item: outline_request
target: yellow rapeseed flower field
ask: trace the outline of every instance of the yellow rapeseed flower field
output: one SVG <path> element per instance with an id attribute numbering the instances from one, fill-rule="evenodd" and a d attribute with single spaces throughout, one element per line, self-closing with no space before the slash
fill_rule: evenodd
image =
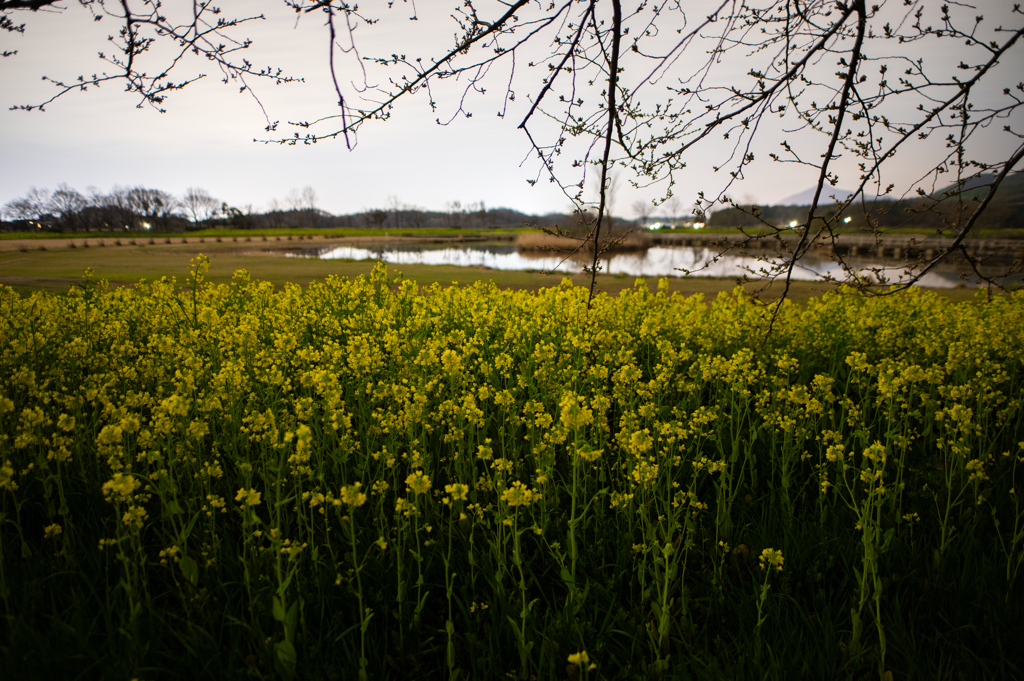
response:
<path id="1" fill-rule="evenodd" d="M 920 290 L 874 299 L 843 291 L 781 309 L 772 334 L 764 337 L 769 312 L 737 290 L 710 303 L 638 286 L 594 301 L 569 282 L 536 293 L 504 291 L 490 285 L 420 288 L 379 268 L 370 276 L 274 289 L 239 272 L 230 285 L 208 286 L 200 258 L 185 281 L 161 280 L 115 290 L 95 281 L 61 296 L 0 290 L 0 598 L 8 623 L 0 627 L 3 668 L 25 670 L 17 644 L 38 650 L 64 640 L 53 665 L 112 664 L 112 679 L 202 668 L 212 679 L 240 676 L 411 678 L 634 678 L 718 669 L 725 676 L 821 674 L 834 678 L 867 661 L 881 673 L 947 669 L 964 649 L 982 676 L 1024 630 L 1015 608 L 1024 556 L 1024 512 L 1015 493 L 1024 443 L 1024 292 L 956 305 Z M 959 602 L 990 603 L 982 617 L 965 610 Z"/>

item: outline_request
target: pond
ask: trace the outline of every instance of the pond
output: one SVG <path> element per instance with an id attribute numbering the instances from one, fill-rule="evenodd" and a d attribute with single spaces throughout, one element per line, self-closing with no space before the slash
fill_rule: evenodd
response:
<path id="1" fill-rule="evenodd" d="M 479 267 L 501 270 L 527 270 L 563 272 L 567 274 L 583 272 L 584 259 L 569 259 L 542 252 L 517 252 L 515 245 L 488 245 L 476 244 L 455 247 L 446 245 L 392 246 L 373 248 L 347 246 L 289 249 L 287 256 L 325 259 L 376 260 L 395 265 L 409 265 L 413 264 Z M 602 273 L 635 277 L 682 277 L 687 269 L 695 276 L 735 278 L 744 275 L 758 276 L 765 264 L 753 254 L 731 254 L 718 257 L 718 251 L 706 247 L 656 246 L 643 251 L 613 254 L 602 259 Z M 921 286 L 949 288 L 961 285 L 975 286 L 979 284 L 965 263 L 944 262 L 923 277 Z M 813 280 L 827 274 L 842 278 L 842 271 L 834 261 L 810 252 L 794 270 L 793 279 Z M 848 263 L 865 271 L 871 268 L 885 268 L 885 275 L 893 281 L 907 272 L 902 260 L 868 256 L 864 257 L 847 257 Z M 991 272 L 982 271 L 991 276 L 1000 270 L 994 266 Z M 971 276 L 961 280 L 961 274 Z"/>

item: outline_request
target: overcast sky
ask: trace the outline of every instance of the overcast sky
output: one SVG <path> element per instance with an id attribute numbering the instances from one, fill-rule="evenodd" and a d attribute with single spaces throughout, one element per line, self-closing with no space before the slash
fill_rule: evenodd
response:
<path id="1" fill-rule="evenodd" d="M 114 19 L 95 22 L 77 2 L 70 0 L 64 13 L 17 13 L 13 18 L 28 25 L 25 36 L 0 34 L 0 49 L 19 51 L 0 62 L 0 150 L 0 205 L 25 193 L 31 186 L 51 188 L 64 181 L 83 192 L 91 185 L 105 192 L 115 185 L 156 187 L 180 195 L 188 187 L 202 187 L 228 204 L 266 209 L 272 199 L 283 199 L 290 190 L 312 185 L 319 198 L 319 207 L 338 214 L 385 206 L 390 195 L 411 206 L 441 211 L 449 201 L 484 201 L 488 207 L 508 207 L 534 214 L 568 211 L 570 203 L 557 188 L 543 181 L 532 187 L 526 181 L 539 175 L 525 136 L 515 128 L 529 100 L 521 95 L 505 119 L 497 117 L 502 83 L 494 82 L 487 97 L 473 102 L 474 117 L 439 127 L 436 116 L 451 116 L 457 84 L 441 84 L 434 94 L 442 109 L 434 114 L 422 94 L 398 106 L 389 121 L 365 126 L 352 152 L 339 139 L 310 146 L 282 146 L 254 143 L 252 139 L 290 135 L 289 120 L 309 120 L 334 111 L 336 99 L 329 81 L 327 39 L 321 16 L 312 14 L 298 23 L 280 0 L 223 1 L 224 13 L 265 12 L 267 19 L 237 33 L 255 41 L 247 57 L 257 64 L 278 66 L 306 82 L 282 85 L 256 81 L 252 83 L 271 119 L 282 121 L 277 134 L 264 133 L 264 116 L 252 97 L 220 82 L 207 61 L 185 61 L 179 77 L 206 72 L 210 76 L 171 96 L 162 115 L 150 107 L 136 108 L 137 99 L 116 83 L 59 99 L 42 112 L 8 111 L 7 106 L 44 101 L 54 90 L 41 76 L 69 79 L 104 69 L 96 54 L 110 48 L 105 39 L 118 28 Z M 449 3 L 420 0 L 418 21 L 410 23 L 408 7 L 397 6 L 376 27 L 362 26 L 358 32 L 363 53 L 405 52 L 424 55 L 450 44 L 455 28 L 449 16 Z M 809 187 L 817 178 L 809 168 L 767 163 L 766 152 L 776 148 L 784 132 L 768 129 L 755 148 L 763 159 L 731 194 L 738 199 L 770 203 Z M 678 178 L 677 192 L 690 206 L 698 188 L 712 192 L 727 179 L 715 175 L 699 155 Z M 924 170 L 925 154 L 910 154 L 897 160 L 889 176 L 904 191 Z M 659 197 L 665 188 L 633 189 L 623 184 L 614 212 L 632 218 L 631 203 Z M 839 186 L 853 185 L 856 175 L 848 164 Z M 1010 67 L 1019 76 L 1022 50 L 1019 45 Z M 1007 3 L 989 0 L 983 8 L 993 13 Z M 349 61 L 342 78 L 359 80 Z"/>

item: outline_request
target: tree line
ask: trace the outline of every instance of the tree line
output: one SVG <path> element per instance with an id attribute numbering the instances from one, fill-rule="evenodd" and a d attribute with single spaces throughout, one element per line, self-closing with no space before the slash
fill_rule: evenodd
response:
<path id="1" fill-rule="evenodd" d="M 199 187 L 188 188 L 180 197 L 156 188 L 115 186 L 109 193 L 90 187 L 85 194 L 63 182 L 54 191 L 33 187 L 23 196 L 10 201 L 0 208 L 3 231 L 109 232 L 114 231 L 143 232 L 176 232 L 212 228 L 259 229 L 289 229 L 371 228 L 386 230 L 408 230 L 445 228 L 488 229 L 526 226 L 551 227 L 565 222 L 568 216 L 559 214 L 533 216 L 508 208 L 487 208 L 483 201 L 469 202 L 451 201 L 440 211 L 427 210 L 406 203 L 396 196 L 390 196 L 383 207 L 366 209 L 352 214 L 334 215 L 318 207 L 318 198 L 314 188 L 293 189 L 282 199 L 272 199 L 263 210 L 258 210 L 251 204 L 239 206 L 231 205 Z"/>
<path id="2" fill-rule="evenodd" d="M 91 186 L 85 194 L 63 182 L 54 191 L 33 187 L 23 196 L 8 202 L 1 208 L 7 230 L 26 229 L 68 231 L 182 231 L 190 227 L 203 227 L 215 219 L 235 216 L 240 210 L 229 206 L 201 188 L 189 188 L 179 197 L 163 190 L 144 187 L 126 187 L 116 186 L 109 192 L 103 192 Z"/>

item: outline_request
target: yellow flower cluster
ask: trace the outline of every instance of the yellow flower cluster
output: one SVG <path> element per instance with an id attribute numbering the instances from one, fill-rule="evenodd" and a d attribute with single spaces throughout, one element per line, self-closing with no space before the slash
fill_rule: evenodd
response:
<path id="1" fill-rule="evenodd" d="M 362 486 L 360 482 L 356 481 L 353 485 L 342 487 L 340 493 L 340 498 L 341 502 L 352 507 L 357 507 L 361 506 L 366 502 L 367 498 L 366 494 L 360 491 Z"/>
<path id="2" fill-rule="evenodd" d="M 529 555 L 537 574 L 572 574 L 571 587 L 584 589 L 588 570 L 570 570 L 569 560 L 583 561 L 595 532 L 608 552 L 632 546 L 635 569 L 670 574 L 688 551 L 705 554 L 688 563 L 714 567 L 727 560 L 753 562 L 740 538 L 753 519 L 783 515 L 773 527 L 827 520 L 859 544 L 863 538 L 937 531 L 947 516 L 950 536 L 967 536 L 977 517 L 1007 517 L 994 533 L 1012 530 L 1024 409 L 1024 292 L 998 297 L 984 304 L 952 304 L 927 292 L 871 299 L 843 292 L 780 308 L 771 337 L 763 338 L 770 311 L 752 304 L 741 291 L 709 301 L 652 291 L 641 283 L 615 297 L 599 295 L 588 309 L 586 291 L 568 283 L 536 292 L 501 291 L 492 285 L 419 288 L 378 268 L 368 277 L 322 281 L 278 290 L 243 276 L 224 286 L 162 280 L 119 289 L 26 297 L 0 287 L 0 516 L 32 518 L 26 542 L 49 540 L 86 565 L 99 545 L 123 551 L 127 585 L 159 562 L 187 572 L 196 594 L 213 592 L 205 579 L 253 579 L 251 593 L 266 593 L 265 580 L 306 586 L 335 579 L 339 563 L 361 567 L 363 581 L 399 604 L 429 609 L 445 588 L 413 597 L 410 585 L 444 583 L 445 575 L 416 573 L 451 568 L 453 593 L 483 573 L 485 559 L 507 567 L 514 555 Z M 855 534 L 854 508 L 885 494 L 874 522 Z M 927 499 L 950 500 L 941 513 L 903 490 L 928 482 Z M 765 548 L 758 561 L 765 572 L 783 570 L 782 552 Z M 63 516 L 86 507 L 92 528 Z M 983 503 L 996 509 L 961 517 L 960 509 Z M 244 565 L 236 575 L 237 555 L 217 557 L 241 545 Z M 585 670 L 591 663 L 582 650 L 569 660 Z M 518 527 L 507 547 L 502 522 Z M 461 593 L 462 603 L 480 601 L 480 593 Z M 217 566 L 208 577 L 195 566 Z"/>
<path id="3" fill-rule="evenodd" d="M 771 548 L 765 548 L 762 552 L 759 558 L 759 563 L 762 570 L 768 570 L 774 567 L 778 572 L 782 572 L 784 559 L 781 551 Z"/>
<path id="4" fill-rule="evenodd" d="M 235 497 L 235 501 L 238 501 L 244 507 L 251 507 L 258 506 L 261 502 L 261 492 L 254 489 L 250 489 L 240 488 Z"/>
<path id="5" fill-rule="evenodd" d="M 429 476 L 425 474 L 421 469 L 409 475 L 406 479 L 406 484 L 409 490 L 414 494 L 425 494 L 431 489 L 431 482 Z"/>
<path id="6" fill-rule="evenodd" d="M 501 493 L 501 500 L 511 507 L 528 506 L 535 502 L 540 496 L 537 492 L 530 490 L 522 481 L 514 481 L 510 486 Z"/>
<path id="7" fill-rule="evenodd" d="M 452 501 L 466 501 L 469 490 L 468 484 L 454 483 L 453 484 L 445 485 L 445 491 L 450 497 Z"/>
<path id="8" fill-rule="evenodd" d="M 103 484 L 102 491 L 105 497 L 110 497 L 112 494 L 121 499 L 128 498 L 132 493 L 139 486 L 139 482 L 132 475 L 117 471 L 110 480 Z"/>
<path id="9" fill-rule="evenodd" d="M 577 653 L 570 654 L 567 659 L 568 663 L 577 667 L 584 668 L 590 671 L 596 669 L 596 664 L 591 662 L 591 660 L 586 650 L 584 650 Z"/>

